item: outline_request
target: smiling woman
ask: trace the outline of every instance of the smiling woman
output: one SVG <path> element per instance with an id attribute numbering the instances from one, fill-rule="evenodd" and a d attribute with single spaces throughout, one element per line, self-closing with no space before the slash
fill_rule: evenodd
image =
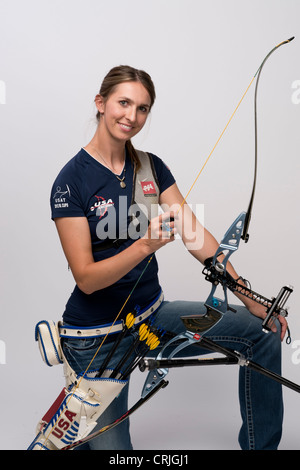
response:
<path id="1" fill-rule="evenodd" d="M 148 92 L 144 86 L 139 82 L 125 82 L 118 85 L 108 98 L 105 98 L 99 93 L 94 100 L 100 116 L 99 123 L 96 134 L 90 143 L 86 148 L 88 151 L 92 149 L 106 162 L 110 159 L 109 168 L 113 167 L 113 159 L 118 163 L 123 163 L 124 159 L 124 143 L 136 135 L 143 127 L 146 121 L 151 105 L 151 100 Z M 108 155 L 108 148 L 110 148 L 112 155 Z M 105 159 L 100 156 L 105 154 Z"/>
<path id="2" fill-rule="evenodd" d="M 114 98 L 117 103 L 127 111 L 126 118 L 124 115 L 124 121 L 119 122 L 120 129 L 124 132 L 123 141 L 126 140 L 125 147 L 131 159 L 137 166 L 138 171 L 140 164 L 138 156 L 132 144 L 130 139 L 139 132 L 145 123 L 148 115 L 155 101 L 156 96 L 154 84 L 149 74 L 142 70 L 136 69 L 130 66 L 125 65 L 112 68 L 105 77 L 102 83 L 99 93 L 95 98 L 95 102 L 98 111 L 96 117 L 100 125 L 104 117 L 104 109 L 109 97 Z M 138 116 L 141 127 L 133 129 L 133 123 Z M 91 143 L 98 144 L 98 138 L 95 136 Z M 135 91 L 139 92 L 138 97 L 132 96 Z M 136 102 L 136 97 L 141 101 Z"/>

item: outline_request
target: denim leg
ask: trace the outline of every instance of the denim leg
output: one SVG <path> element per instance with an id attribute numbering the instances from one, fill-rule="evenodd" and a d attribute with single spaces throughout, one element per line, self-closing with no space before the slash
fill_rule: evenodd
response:
<path id="1" fill-rule="evenodd" d="M 281 438 L 283 414 L 282 385 L 273 380 L 245 366 L 241 366 L 239 373 L 239 395 L 242 425 L 239 435 L 239 442 L 242 449 L 247 450 L 258 450 L 277 449 Z M 266 334 L 262 330 L 261 325 L 262 321 L 248 312 L 244 306 L 234 306 L 236 313 L 229 311 L 223 316 L 222 320 L 207 332 L 204 336 L 223 346 L 240 352 L 247 358 L 272 371 L 281 375 L 281 350 L 280 327 L 277 323 L 277 333 L 270 332 Z M 184 332 L 184 326 L 179 316 L 201 314 L 206 312 L 203 302 L 196 302 L 174 301 L 175 302 L 164 302 L 158 311 L 156 323 L 164 328 L 177 334 Z M 198 347 L 194 346 L 185 349 L 181 352 L 181 356 L 199 355 L 208 352 Z"/>
<path id="2" fill-rule="evenodd" d="M 241 366 L 239 376 L 239 394 L 242 424 L 239 436 L 239 442 L 242 449 L 260 450 L 277 449 L 281 437 L 283 413 L 282 388 L 280 384 L 245 366 Z M 236 306 L 237 313 L 228 311 L 219 322 L 204 335 L 222 346 L 239 351 L 247 358 L 276 373 L 281 375 L 281 344 L 279 326 L 277 333 L 264 333 L 261 328 L 261 320 L 249 313 L 244 306 Z M 206 310 L 203 302 L 173 301 L 175 302 L 163 302 L 156 315 L 155 324 L 175 334 L 181 333 L 186 330 L 180 317 L 186 315 L 204 314 Z M 129 430 L 129 419 L 85 445 L 84 449 L 132 449 Z M 78 343 L 75 348 L 71 340 L 64 347 L 65 355 L 76 372 L 85 370 L 98 345 Z M 127 411 L 128 391 L 128 385 L 99 418 L 98 429 L 110 423 Z M 132 337 L 127 337 L 119 347 L 114 357 L 114 363 L 110 365 L 114 367 L 132 342 Z M 182 357 L 196 355 L 207 354 L 207 351 L 197 346 L 185 348 L 181 353 Z M 109 343 L 102 345 L 101 352 L 94 361 L 94 368 L 98 369 L 111 346 Z M 157 355 L 158 349 L 152 352 L 152 357 Z"/>

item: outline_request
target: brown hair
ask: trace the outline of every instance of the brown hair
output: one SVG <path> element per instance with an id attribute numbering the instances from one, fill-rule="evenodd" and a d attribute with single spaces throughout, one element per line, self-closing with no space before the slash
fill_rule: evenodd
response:
<path id="1" fill-rule="evenodd" d="M 99 94 L 105 99 L 107 99 L 117 86 L 121 83 L 130 81 L 139 82 L 145 87 L 149 94 L 151 102 L 150 105 L 150 110 L 153 105 L 156 97 L 154 85 L 151 78 L 149 74 L 142 70 L 139 70 L 127 65 L 121 65 L 111 69 L 104 78 L 100 89 Z M 139 169 L 140 163 L 138 156 L 130 140 L 128 140 L 125 145 L 127 151 L 131 159 L 136 166 L 136 169 Z M 96 117 L 99 123 L 100 118 L 100 114 L 98 110 Z"/>

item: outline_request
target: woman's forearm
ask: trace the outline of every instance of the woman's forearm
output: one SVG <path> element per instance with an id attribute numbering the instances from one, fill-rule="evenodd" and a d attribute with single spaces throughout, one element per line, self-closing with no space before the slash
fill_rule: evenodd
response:
<path id="1" fill-rule="evenodd" d="M 81 268 L 80 273 L 74 276 L 78 286 L 85 294 L 90 294 L 98 290 L 103 289 L 117 282 L 129 272 L 151 253 L 149 251 L 141 240 L 138 240 L 129 247 L 112 257 L 96 262 L 92 261 Z"/>
<path id="2" fill-rule="evenodd" d="M 106 259 L 95 262 L 92 252 L 92 247 L 90 234 L 87 219 L 83 217 L 77 218 L 60 218 L 55 220 L 61 243 L 64 252 L 76 283 L 81 290 L 86 294 L 90 294 L 98 290 L 103 289 L 117 282 L 136 266 L 144 259 L 168 243 L 174 240 L 174 236 L 164 236 L 162 225 L 165 218 L 169 218 L 169 214 L 164 214 L 152 220 L 144 237 L 137 240 L 130 246 L 119 253 Z"/>

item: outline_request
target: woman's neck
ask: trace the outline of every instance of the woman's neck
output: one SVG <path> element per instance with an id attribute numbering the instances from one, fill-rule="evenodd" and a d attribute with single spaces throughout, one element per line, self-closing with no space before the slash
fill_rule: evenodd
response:
<path id="1" fill-rule="evenodd" d="M 118 174 L 122 172 L 124 166 L 125 158 L 125 143 L 113 142 L 109 142 L 105 139 L 101 140 L 100 136 L 96 133 L 90 142 L 84 148 L 97 160 L 109 168 L 114 172 Z"/>

